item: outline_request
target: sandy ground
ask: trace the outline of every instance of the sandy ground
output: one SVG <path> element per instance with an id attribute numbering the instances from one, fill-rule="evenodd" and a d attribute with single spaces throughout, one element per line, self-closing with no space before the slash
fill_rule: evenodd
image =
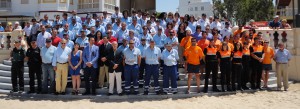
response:
<path id="1" fill-rule="evenodd" d="M 264 109 L 300 109 L 300 83 L 295 84 L 291 84 L 289 91 L 285 92 L 273 91 L 270 92 L 266 91 L 262 91 L 254 93 L 239 93 L 235 95 L 215 96 L 209 96 L 205 95 L 200 97 L 196 97 L 184 99 L 166 99 L 152 100 L 146 99 L 132 100 L 115 100 L 93 99 L 70 99 L 58 100 L 54 98 L 45 98 L 41 99 L 37 98 L 34 99 L 21 97 L 10 97 L 6 95 L 0 95 L 0 108 L 3 109 L 101 109 L 162 109 L 198 109 L 202 108 L 225 109 L 232 109 L 230 108 L 239 109 L 251 109 L 255 108 Z"/>

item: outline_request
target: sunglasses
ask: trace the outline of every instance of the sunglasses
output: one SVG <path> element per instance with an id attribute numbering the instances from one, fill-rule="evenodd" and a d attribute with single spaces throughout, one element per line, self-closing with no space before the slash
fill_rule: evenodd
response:
<path id="1" fill-rule="evenodd" d="M 60 43 L 63 44 L 67 44 L 65 43 Z"/>
<path id="2" fill-rule="evenodd" d="M 128 43 L 131 44 L 135 44 L 133 43 Z"/>
<path id="3" fill-rule="evenodd" d="M 193 42 L 197 42 L 195 41 L 190 41 Z"/>

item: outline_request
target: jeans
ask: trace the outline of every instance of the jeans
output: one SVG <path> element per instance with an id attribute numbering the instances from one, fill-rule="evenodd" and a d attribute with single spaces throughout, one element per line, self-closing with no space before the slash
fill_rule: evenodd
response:
<path id="1" fill-rule="evenodd" d="M 159 76 L 159 66 L 158 64 L 156 65 L 146 65 L 145 69 L 146 67 L 145 80 L 144 78 L 145 82 L 144 87 L 145 91 L 148 91 L 149 87 L 149 83 L 150 83 L 151 76 L 153 76 L 155 90 L 156 92 L 159 91 L 159 84 L 158 80 Z"/>
<path id="2" fill-rule="evenodd" d="M 177 65 L 172 66 L 168 66 L 164 65 L 163 70 L 164 73 L 163 78 L 163 90 L 164 92 L 168 92 L 169 90 L 169 80 L 171 80 L 171 84 L 172 92 L 177 92 Z"/>
<path id="3" fill-rule="evenodd" d="M 53 67 L 51 64 L 42 64 L 43 82 L 42 80 L 42 92 L 47 93 L 48 91 L 48 84 L 50 87 L 50 92 L 53 92 L 55 89 L 55 75 Z M 48 81 L 49 79 L 49 83 Z"/>
<path id="4" fill-rule="evenodd" d="M 124 73 L 125 81 L 125 86 L 124 91 L 128 93 L 130 92 L 131 84 L 132 81 L 133 83 L 134 91 L 138 92 L 139 85 L 138 80 L 139 70 L 139 66 L 137 65 L 125 65 Z"/>

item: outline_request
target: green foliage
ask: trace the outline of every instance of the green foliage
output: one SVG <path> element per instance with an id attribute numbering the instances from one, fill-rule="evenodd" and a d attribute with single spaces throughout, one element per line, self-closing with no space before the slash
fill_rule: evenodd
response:
<path id="1" fill-rule="evenodd" d="M 234 18 L 237 19 L 238 19 L 238 23 L 240 23 L 244 24 L 251 19 L 253 19 L 257 21 L 262 21 L 271 20 L 273 15 L 274 15 L 274 7 L 273 0 L 213 0 L 214 8 L 214 14 L 218 16 L 220 15 L 222 16 L 226 16 L 230 19 Z"/>

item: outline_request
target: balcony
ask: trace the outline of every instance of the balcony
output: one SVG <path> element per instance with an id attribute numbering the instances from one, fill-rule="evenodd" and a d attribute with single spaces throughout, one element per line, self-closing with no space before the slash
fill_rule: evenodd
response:
<path id="1" fill-rule="evenodd" d="M 11 0 L 0 0 L 0 12 L 4 12 L 11 11 L 11 3 L 12 5 Z"/>
<path id="2" fill-rule="evenodd" d="M 294 15 L 293 14 L 293 8 L 283 8 L 278 10 L 278 14 L 280 15 L 280 18 L 290 20 L 292 20 Z M 295 8 L 295 14 L 299 13 L 298 12 L 298 8 Z"/>

